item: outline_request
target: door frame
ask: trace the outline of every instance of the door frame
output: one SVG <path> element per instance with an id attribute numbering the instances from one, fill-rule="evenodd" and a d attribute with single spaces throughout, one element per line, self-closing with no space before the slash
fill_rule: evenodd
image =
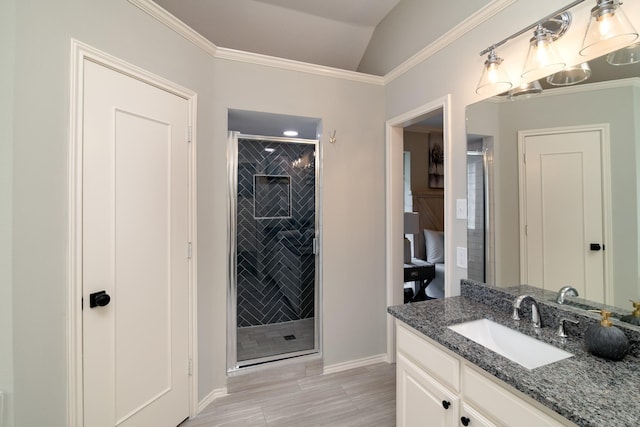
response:
<path id="1" fill-rule="evenodd" d="M 197 105 L 197 94 L 190 90 L 74 39 L 71 39 L 70 88 L 70 106 L 68 188 L 69 200 L 68 245 L 67 346 L 67 409 L 68 425 L 72 427 L 80 427 L 84 426 L 83 391 L 82 285 L 83 221 L 82 213 L 83 165 L 83 113 L 84 61 L 91 61 L 185 99 L 188 103 L 189 113 L 188 121 L 190 129 L 196 129 Z M 191 243 L 191 254 L 188 283 L 189 291 L 189 329 L 188 334 L 190 367 L 189 388 L 189 399 L 190 417 L 195 416 L 198 408 L 197 353 L 197 254 L 196 205 L 197 201 L 196 136 L 194 131 L 184 137 L 190 138 L 189 169 L 189 239 Z"/>
<path id="2" fill-rule="evenodd" d="M 321 166 L 323 158 L 322 147 L 320 139 L 308 139 L 244 134 L 236 131 L 228 131 L 227 146 L 227 199 L 228 233 L 227 237 L 228 253 L 227 300 L 227 338 L 226 342 L 227 366 L 227 376 L 235 375 L 241 371 L 260 370 L 275 366 L 287 365 L 302 360 L 306 361 L 321 358 L 323 353 L 322 346 L 323 323 L 322 286 L 323 241 L 322 237 L 322 185 Z M 240 363 L 237 359 L 237 219 L 238 162 L 239 139 L 261 140 L 286 143 L 314 145 L 315 151 L 315 240 L 316 244 L 314 302 L 314 349 L 281 354 L 250 360 L 250 364 Z"/>
<path id="3" fill-rule="evenodd" d="M 444 191 L 445 251 L 445 257 L 450 260 L 455 259 L 451 254 L 453 217 L 447 213 L 454 212 L 451 186 L 446 184 L 453 182 L 452 151 L 451 134 L 451 94 L 443 96 L 385 121 L 385 227 L 386 251 L 385 256 L 386 278 L 386 306 L 399 305 L 403 303 L 402 277 L 403 255 L 403 239 L 398 237 L 403 235 L 403 150 L 403 132 L 404 128 L 419 122 L 426 114 L 439 109 L 443 109 L 443 137 L 445 185 Z M 387 345 L 386 360 L 390 363 L 394 363 L 396 342 L 395 329 L 395 319 L 387 313 L 386 341 Z M 446 262 L 445 267 L 445 297 L 453 295 L 452 279 L 455 267 L 455 262 Z"/>
<path id="4" fill-rule="evenodd" d="M 609 124 L 584 125 L 525 130 L 518 131 L 518 173 L 519 195 L 520 277 L 520 283 L 526 283 L 527 260 L 526 209 L 525 144 L 526 137 L 555 134 L 585 132 L 600 132 L 600 157 L 602 177 L 602 201 L 603 207 L 602 211 L 603 225 L 603 244 L 606 248 L 603 259 L 603 272 L 605 303 L 610 305 L 613 300 L 613 291 L 612 287 L 613 279 L 613 247 L 610 241 L 612 234 L 610 155 L 610 133 Z"/>

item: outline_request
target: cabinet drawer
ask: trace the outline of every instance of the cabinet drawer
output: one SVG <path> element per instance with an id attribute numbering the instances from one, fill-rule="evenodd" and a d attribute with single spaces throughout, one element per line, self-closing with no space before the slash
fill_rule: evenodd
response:
<path id="1" fill-rule="evenodd" d="M 457 359 L 447 354 L 442 350 L 426 341 L 426 338 L 420 337 L 410 330 L 405 325 L 398 321 L 397 324 L 397 350 L 433 376 L 456 391 L 459 391 L 459 379 L 460 365 Z"/>
<path id="2" fill-rule="evenodd" d="M 491 380 L 480 373 L 465 365 L 463 367 L 462 392 L 464 401 L 472 402 L 474 407 L 481 408 L 482 413 L 494 418 L 504 425 L 524 427 L 563 426 L 563 424 L 553 418 L 514 394 L 514 392 L 507 389 L 508 385 L 503 386 L 497 383 L 498 380 Z"/>

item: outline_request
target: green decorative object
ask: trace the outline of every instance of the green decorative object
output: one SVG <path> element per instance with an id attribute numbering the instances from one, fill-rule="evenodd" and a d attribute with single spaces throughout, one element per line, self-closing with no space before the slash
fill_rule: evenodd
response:
<path id="1" fill-rule="evenodd" d="M 629 315 L 622 316 L 621 319 L 623 321 L 629 323 L 633 325 L 640 326 L 640 302 L 636 301 L 631 301 L 633 305 L 634 309 L 633 313 Z"/>
<path id="2" fill-rule="evenodd" d="M 628 351 L 629 345 L 628 340 L 624 333 L 618 328 L 613 326 L 612 322 L 609 319 L 611 312 L 604 310 L 593 310 L 600 313 L 602 318 L 599 324 L 594 324 L 589 326 L 585 334 L 585 344 L 589 352 L 596 356 L 611 360 L 622 360 Z"/>

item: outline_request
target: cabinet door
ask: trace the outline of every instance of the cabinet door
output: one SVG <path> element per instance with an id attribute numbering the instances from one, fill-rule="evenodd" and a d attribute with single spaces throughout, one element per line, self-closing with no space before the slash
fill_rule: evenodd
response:
<path id="1" fill-rule="evenodd" d="M 399 354 L 397 360 L 397 426 L 404 427 L 422 426 L 427 427 L 445 426 L 450 427 L 457 425 L 459 412 L 459 397 L 431 377 L 401 354 Z"/>
<path id="2" fill-rule="evenodd" d="M 465 365 L 463 371 L 463 393 L 465 401 L 473 402 L 474 407 L 481 408 L 483 413 L 489 415 L 500 423 L 508 426 L 529 427 L 558 427 L 571 424 L 563 424 L 538 409 L 519 397 L 513 392 L 498 383 L 499 380 L 489 378 Z"/>
<path id="3" fill-rule="evenodd" d="M 463 402 L 460 416 L 459 421 L 459 426 L 466 427 L 498 427 L 490 421 L 479 412 L 465 402 Z"/>

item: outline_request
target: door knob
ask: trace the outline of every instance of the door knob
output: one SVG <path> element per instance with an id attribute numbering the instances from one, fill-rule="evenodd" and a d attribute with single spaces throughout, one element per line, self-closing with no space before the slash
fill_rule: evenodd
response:
<path id="1" fill-rule="evenodd" d="M 444 409 L 448 409 L 450 406 L 450 402 L 449 402 L 445 400 L 443 400 L 442 403 L 442 405 Z"/>
<path id="2" fill-rule="evenodd" d="M 107 291 L 101 291 L 90 294 L 90 308 L 94 308 L 98 306 L 102 307 L 108 305 L 110 302 L 110 296 L 105 292 Z"/>
<path id="3" fill-rule="evenodd" d="M 469 426 L 471 420 L 468 418 L 463 416 L 460 420 L 464 427 Z"/>

